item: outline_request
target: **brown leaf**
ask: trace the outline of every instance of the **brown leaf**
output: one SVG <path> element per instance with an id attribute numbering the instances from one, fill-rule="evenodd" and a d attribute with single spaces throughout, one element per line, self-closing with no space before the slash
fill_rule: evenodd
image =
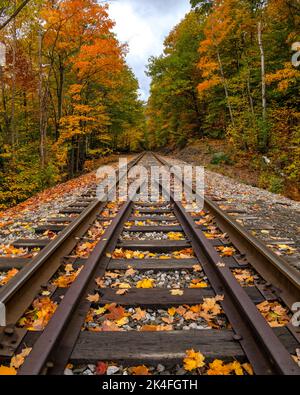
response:
<path id="1" fill-rule="evenodd" d="M 107 320 L 105 321 L 104 321 L 100 328 L 100 331 L 108 332 L 111 331 L 122 331 L 122 329 L 115 323 L 111 321 Z"/>
<path id="2" fill-rule="evenodd" d="M 124 308 L 120 306 L 118 306 L 114 303 L 107 307 L 109 314 L 106 314 L 105 317 L 106 319 L 111 320 L 119 320 L 129 315 L 130 314 L 126 313 Z"/>
<path id="3" fill-rule="evenodd" d="M 24 363 L 25 359 L 29 354 L 31 352 L 32 348 L 24 348 L 21 353 L 16 355 L 12 357 L 10 364 L 10 367 L 18 369 Z"/>
<path id="4" fill-rule="evenodd" d="M 140 331 L 157 331 L 157 326 L 155 325 L 145 325 L 141 327 Z"/>
<path id="5" fill-rule="evenodd" d="M 95 279 L 96 284 L 101 288 L 105 288 L 105 283 L 103 279 L 99 277 Z"/>
<path id="6" fill-rule="evenodd" d="M 91 302 L 98 302 L 100 299 L 100 295 L 97 293 L 93 295 L 88 295 L 86 299 Z"/>
<path id="7" fill-rule="evenodd" d="M 168 324 L 172 324 L 174 321 L 174 317 L 170 316 L 172 317 L 162 317 L 162 321 Z"/>
<path id="8" fill-rule="evenodd" d="M 128 293 L 128 289 L 120 289 L 115 293 L 118 295 L 123 295 L 127 293 Z"/>
<path id="9" fill-rule="evenodd" d="M 146 315 L 146 311 L 142 310 L 141 308 L 137 307 L 135 310 L 135 314 L 133 315 L 132 316 L 133 319 L 138 320 L 138 321 L 144 319 Z"/>
<path id="10" fill-rule="evenodd" d="M 193 266 L 193 270 L 196 272 L 201 272 L 202 270 L 202 268 L 200 264 L 195 265 Z"/>

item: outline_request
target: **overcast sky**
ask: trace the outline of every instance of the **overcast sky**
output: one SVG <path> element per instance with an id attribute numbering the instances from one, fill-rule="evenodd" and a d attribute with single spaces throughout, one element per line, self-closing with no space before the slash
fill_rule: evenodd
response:
<path id="1" fill-rule="evenodd" d="M 145 74 L 145 68 L 148 62 L 148 58 L 153 55 L 156 56 L 162 53 L 164 39 L 172 28 L 179 22 L 190 9 L 189 0 L 114 0 L 110 2 L 110 16 L 116 22 L 115 31 L 120 41 L 129 43 L 129 53 L 127 59 L 129 64 L 133 70 L 139 81 L 141 90 L 141 98 L 145 100 L 148 98 L 150 80 Z"/>

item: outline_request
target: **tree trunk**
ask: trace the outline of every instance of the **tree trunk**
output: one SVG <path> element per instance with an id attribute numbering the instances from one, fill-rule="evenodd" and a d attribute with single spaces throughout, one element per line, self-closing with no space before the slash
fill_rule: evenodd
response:
<path id="1" fill-rule="evenodd" d="M 39 110 L 40 114 L 39 118 L 40 140 L 40 153 L 41 167 L 44 168 L 46 164 L 46 143 L 47 139 L 46 130 L 46 121 L 45 123 L 46 115 L 45 113 L 46 109 L 46 104 L 47 90 L 44 94 L 43 89 L 43 76 L 42 53 L 42 33 L 40 30 L 39 35 Z"/>
<path id="2" fill-rule="evenodd" d="M 4 70 L 4 68 L 0 66 L 0 77 L 1 87 L 2 99 L 3 111 L 3 115 L 5 123 L 5 135 L 6 133 L 5 141 L 8 143 L 10 143 L 10 120 L 8 115 L 7 102 L 5 92 Z"/>
<path id="3" fill-rule="evenodd" d="M 226 98 L 227 106 L 229 111 L 231 122 L 234 127 L 235 124 L 232 109 L 229 99 L 229 95 L 227 85 L 225 76 L 221 59 L 218 47 L 217 49 L 217 55 L 219 66 L 220 71 L 222 79 L 224 90 Z"/>
<path id="4" fill-rule="evenodd" d="M 266 86 L 265 65 L 265 56 L 262 38 L 262 23 L 260 20 L 258 23 L 258 42 L 260 51 L 261 61 L 261 80 L 262 90 L 261 88 L 262 94 L 262 116 L 263 122 L 266 122 L 266 111 L 267 107 L 266 96 Z"/>
<path id="5" fill-rule="evenodd" d="M 57 91 L 57 110 L 56 129 L 56 141 L 58 140 L 59 136 L 60 122 L 62 115 L 63 94 L 64 76 L 64 68 L 63 63 L 61 57 L 59 60 L 59 73 Z"/>
<path id="6" fill-rule="evenodd" d="M 16 32 L 16 26 L 15 19 L 13 19 L 13 23 L 12 27 L 13 31 L 12 55 L 12 91 L 11 112 L 11 143 L 13 147 L 18 141 L 18 137 L 16 133 L 15 111 L 16 91 L 16 45 L 17 41 Z M 16 9 L 16 1 L 14 0 L 14 12 Z"/>
<path id="7" fill-rule="evenodd" d="M 250 71 L 248 67 L 247 85 L 247 90 L 249 102 L 251 112 L 253 116 L 254 118 L 255 116 L 254 107 L 253 98 L 251 93 L 250 80 Z"/>

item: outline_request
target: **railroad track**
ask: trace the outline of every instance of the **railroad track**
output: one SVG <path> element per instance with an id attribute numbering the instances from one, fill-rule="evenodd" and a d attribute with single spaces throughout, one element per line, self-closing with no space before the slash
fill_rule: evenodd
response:
<path id="1" fill-rule="evenodd" d="M 292 304 L 300 300 L 300 285 L 299 274 L 288 267 L 285 262 L 269 251 L 209 200 L 205 199 L 204 210 L 192 213 L 186 211 L 184 202 L 177 202 L 171 195 L 171 201 L 155 203 L 129 200 L 122 204 L 109 205 L 93 200 L 94 190 L 84 200 L 90 204 L 63 230 L 52 227 L 51 231 L 61 232 L 0 291 L 0 301 L 5 304 L 7 325 L 1 329 L 0 356 L 4 363 L 9 363 L 12 355 L 20 353 L 24 347 L 33 347 L 17 374 L 63 374 L 67 366 L 94 366 L 100 361 L 130 366 L 141 365 L 166 367 L 173 373 L 175 365 L 180 365 L 189 349 L 201 351 L 208 363 L 217 359 L 250 363 L 255 374 L 300 374 L 300 369 L 292 358 L 299 347 L 299 329 L 289 324 Z M 78 243 L 91 241 L 86 236 L 92 227 L 99 223 L 104 224 L 101 235 L 85 259 L 72 253 Z M 55 306 L 45 328 L 34 327 L 33 311 L 45 297 Z M 155 154 L 143 154 L 130 164 L 140 163 L 148 166 L 167 163 Z M 68 287 L 59 287 L 59 280 L 68 267 L 67 274 L 77 273 Z M 270 310 L 271 324 L 279 327 L 272 328 L 263 315 L 270 307 L 275 306 L 278 315 Z M 160 193 L 164 192 L 165 186 L 160 179 L 156 187 Z M 198 368 L 197 373 L 206 373 Z M 9 267 L 15 265 L 10 260 Z M 136 187 L 135 194 L 141 191 Z"/>

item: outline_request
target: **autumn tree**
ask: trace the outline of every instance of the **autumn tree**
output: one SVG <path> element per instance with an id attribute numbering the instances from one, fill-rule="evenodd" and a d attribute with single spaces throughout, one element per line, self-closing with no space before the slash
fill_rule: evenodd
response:
<path id="1" fill-rule="evenodd" d="M 1 170 L 0 203 L 13 204 L 58 181 L 76 175 L 84 170 L 86 159 L 91 160 L 116 150 L 138 149 L 140 140 L 143 136 L 143 106 L 137 95 L 138 83 L 125 62 L 126 47 L 120 44 L 112 31 L 114 24 L 109 17 L 108 6 L 95 0 L 32 0 L 1 31 L 0 41 L 6 43 L 7 61 L 0 76 L 0 142 L 0 162 Z M 20 3 L 16 1 L 4 3 L 5 7 L 0 10 L 3 14 L 3 18 L 13 14 L 14 10 Z M 136 131 L 129 137 L 130 130 Z"/>
<path id="2" fill-rule="evenodd" d="M 200 137 L 203 135 L 202 112 L 197 92 L 197 83 L 199 79 L 199 72 L 197 68 L 197 62 L 199 58 L 197 51 L 198 43 L 201 38 L 202 21 L 195 12 L 191 12 L 179 25 L 175 27 L 166 39 L 164 45 L 164 54 L 157 58 L 150 58 L 148 75 L 152 77 L 151 94 L 147 110 L 148 126 L 149 128 L 148 132 L 151 146 L 155 145 L 163 146 L 169 143 L 172 145 L 183 146 L 191 135 Z"/>

